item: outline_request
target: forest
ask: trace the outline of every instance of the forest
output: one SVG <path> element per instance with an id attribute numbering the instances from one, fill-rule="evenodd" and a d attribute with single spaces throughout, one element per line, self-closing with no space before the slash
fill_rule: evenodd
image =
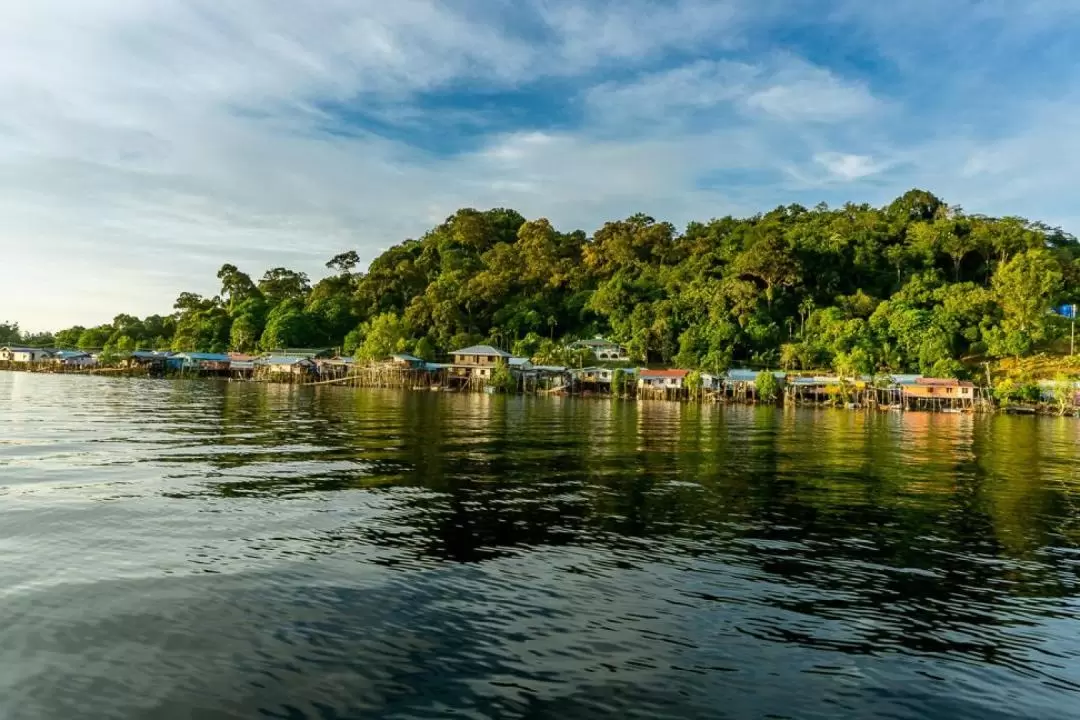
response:
<path id="1" fill-rule="evenodd" d="M 559 231 L 546 219 L 527 220 L 513 209 L 460 210 L 418 239 L 408 239 L 383 252 L 362 272 L 357 251 L 344 252 L 327 261 L 328 276 L 313 284 L 305 273 L 273 267 L 257 279 L 229 263 L 219 270 L 220 292 L 212 297 L 180 292 L 170 314 L 141 318 L 121 313 L 109 324 L 26 337 L 11 323 L 0 325 L 0 345 L 16 342 L 118 352 L 140 349 L 253 352 L 290 347 L 333 347 L 364 360 L 404 350 L 434 360 L 457 347 L 484 341 L 543 362 L 566 361 L 566 341 L 602 335 L 625 345 L 636 362 L 719 372 L 732 365 L 794 369 L 832 369 L 842 373 L 906 372 L 963 377 L 976 359 L 1023 357 L 1050 347 L 1070 330 L 1053 308 L 1078 301 L 1080 249 L 1075 236 L 1024 218 L 971 215 L 924 190 L 911 190 L 884 207 L 848 204 L 841 207 L 788 205 L 748 218 L 727 217 L 689 224 L 684 230 L 642 214 L 606 223 L 592 234 Z"/>

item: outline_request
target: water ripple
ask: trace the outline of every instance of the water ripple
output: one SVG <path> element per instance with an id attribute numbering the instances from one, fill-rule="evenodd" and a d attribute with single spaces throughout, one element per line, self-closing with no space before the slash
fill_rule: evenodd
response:
<path id="1" fill-rule="evenodd" d="M 381 392 L 0 373 L 0 717 L 199 718 L 545 718 L 1074 718 L 1080 689 L 1080 484 L 1075 470 L 1079 424 L 1043 419 L 837 412 Z"/>

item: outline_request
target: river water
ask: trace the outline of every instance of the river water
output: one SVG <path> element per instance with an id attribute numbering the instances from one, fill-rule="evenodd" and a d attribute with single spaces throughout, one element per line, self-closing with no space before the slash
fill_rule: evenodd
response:
<path id="1" fill-rule="evenodd" d="M 668 403 L 449 395 L 0 373 L 0 718 L 828 718 L 1071 719 L 1080 715 L 1080 480 L 1080 421 L 1061 419 L 706 407 Z"/>

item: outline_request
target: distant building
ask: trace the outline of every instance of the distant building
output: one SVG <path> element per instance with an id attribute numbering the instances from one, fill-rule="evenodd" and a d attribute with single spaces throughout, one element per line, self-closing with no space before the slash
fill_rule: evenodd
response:
<path id="1" fill-rule="evenodd" d="M 576 341 L 567 347 L 572 350 L 588 349 L 598 361 L 607 362 L 628 362 L 630 359 L 626 349 L 618 344 L 607 340 L 601 337 L 598 337 L 593 339 Z"/>
<path id="2" fill-rule="evenodd" d="M 210 373 L 229 372 L 231 365 L 231 358 L 226 354 L 189 352 L 181 353 L 167 357 L 166 361 L 170 367 L 185 370 L 193 370 Z"/>
<path id="3" fill-rule="evenodd" d="M 276 355 L 272 355 L 257 361 L 257 365 L 266 366 L 271 374 L 281 374 L 302 375 L 311 373 L 315 367 L 315 363 L 312 359 L 302 356 Z"/>
<path id="4" fill-rule="evenodd" d="M 97 363 L 89 353 L 77 350 L 59 350 L 52 353 L 51 359 L 59 365 L 66 367 L 88 367 Z"/>
<path id="5" fill-rule="evenodd" d="M 512 358 L 511 354 L 502 350 L 489 345 L 478 345 L 452 351 L 453 362 L 451 366 L 452 374 L 459 377 L 475 377 L 483 379 L 490 379 L 496 367 L 501 363 L 508 363 Z"/>
<path id="6" fill-rule="evenodd" d="M 974 385 L 970 382 L 947 378 L 927 378 L 923 377 L 918 379 L 913 383 L 901 385 L 903 399 L 915 399 L 949 401 L 972 401 L 974 397 Z"/>
<path id="7" fill-rule="evenodd" d="M 45 349 L 14 346 L 0 348 L 0 362 L 19 363 L 36 363 L 48 360 L 52 357 L 51 353 Z"/>
<path id="8" fill-rule="evenodd" d="M 682 389 L 689 371 L 685 370 L 676 370 L 669 369 L 665 370 L 641 370 L 638 375 L 638 386 L 641 388 L 658 389 Z"/>
<path id="9" fill-rule="evenodd" d="M 387 362 L 396 366 L 406 369 L 422 369 L 424 365 L 425 361 L 422 359 L 409 354 L 399 353 L 390 356 Z"/>

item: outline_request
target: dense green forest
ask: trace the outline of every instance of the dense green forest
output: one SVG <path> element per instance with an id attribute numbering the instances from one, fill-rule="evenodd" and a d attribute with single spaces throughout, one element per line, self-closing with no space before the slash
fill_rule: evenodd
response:
<path id="1" fill-rule="evenodd" d="M 82 348 L 253 351 L 287 347 L 337 347 L 363 358 L 403 350 L 431 360 L 456 347 L 486 341 L 544 361 L 565 359 L 564 343 L 570 339 L 604 335 L 625 344 L 636 361 L 719 371 L 733 364 L 801 369 L 832 367 L 843 372 L 912 371 L 941 376 L 964 374 L 964 357 L 1021 357 L 1046 346 L 1068 329 L 1051 308 L 1078 300 L 1080 244 L 1063 231 L 1016 217 L 996 218 L 967 214 L 925 191 L 911 190 L 884 208 L 849 204 L 839 208 L 787 206 L 745 219 L 728 217 L 689 224 L 684 231 L 641 214 L 607 223 L 593 234 L 557 231 L 546 219 L 527 220 L 512 209 L 461 210 L 423 236 L 391 247 L 360 273 L 357 252 L 344 252 L 326 263 L 332 274 L 312 285 L 305 274 L 275 267 L 256 280 L 231 264 L 219 269 L 220 291 L 214 298 L 183 291 L 168 316 L 118 315 L 110 325 L 77 327 L 23 341 Z M 19 339 L 17 326 L 1 325 L 0 344 Z"/>

